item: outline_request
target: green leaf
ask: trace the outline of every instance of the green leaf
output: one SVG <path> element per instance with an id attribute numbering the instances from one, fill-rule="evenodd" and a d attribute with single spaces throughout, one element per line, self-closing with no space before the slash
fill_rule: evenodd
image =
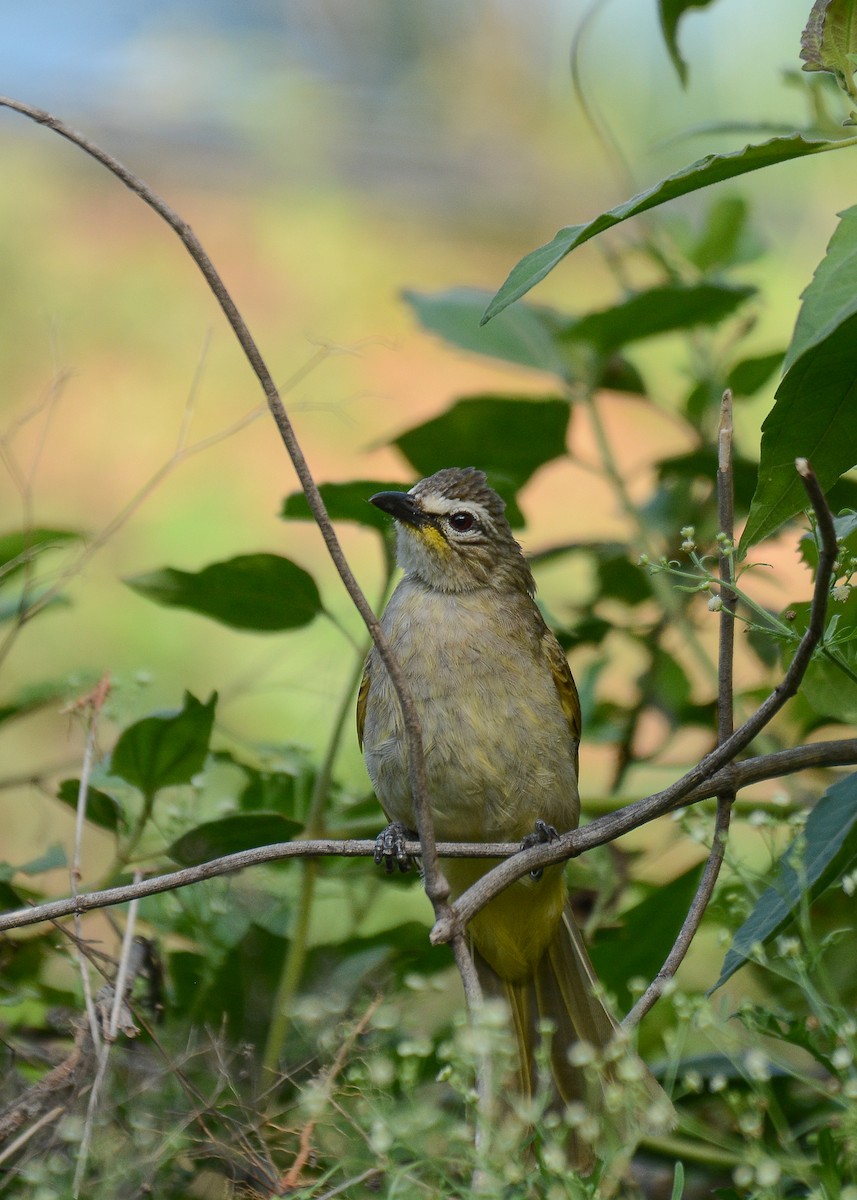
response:
<path id="1" fill-rule="evenodd" d="M 420 475 L 427 476 L 444 467 L 473 465 L 485 471 L 492 485 L 499 489 L 508 503 L 514 498 L 508 492 L 520 489 L 540 466 L 566 453 L 566 438 L 571 409 L 566 401 L 555 398 L 530 400 L 516 397 L 479 396 L 460 400 L 437 417 L 402 434 L 393 441 Z"/>
<path id="2" fill-rule="evenodd" d="M 87 792 L 86 819 L 93 824 L 115 833 L 122 817 L 122 806 L 113 795 L 90 785 Z M 59 786 L 57 797 L 60 801 L 76 811 L 78 805 L 79 779 L 65 779 Z"/>
<path id="3" fill-rule="evenodd" d="M 65 850 L 61 844 L 57 843 L 52 845 L 42 854 L 26 863 L 16 866 L 15 871 L 28 875 L 34 875 L 68 866 Z"/>
<path id="4" fill-rule="evenodd" d="M 627 984 L 636 977 L 650 981 L 662 966 L 680 928 L 699 881 L 702 867 L 694 866 L 675 879 L 654 889 L 641 902 L 623 914 L 621 928 L 601 930 L 590 952 L 599 979 L 610 993 L 616 996 L 620 1009 L 628 1009 L 633 998 Z"/>
<path id="5" fill-rule="evenodd" d="M 709 208 L 703 230 L 688 252 L 689 259 L 704 273 L 730 265 L 754 256 L 756 248 L 751 239 L 747 236 L 748 208 L 746 201 L 740 196 L 725 196 L 715 200 Z"/>
<path id="6" fill-rule="evenodd" d="M 725 154 L 711 154 L 691 164 L 627 201 L 585 223 L 561 229 L 550 242 L 526 255 L 515 267 L 487 307 L 482 319 L 484 324 L 529 291 L 548 274 L 574 249 L 598 234 L 628 219 L 669 201 L 719 182 L 785 161 L 857 144 L 857 138 L 810 140 L 799 134 L 790 134 L 759 144 L 750 144 L 740 150 Z"/>
<path id="7" fill-rule="evenodd" d="M 217 699 L 215 692 L 205 705 L 186 691 L 183 708 L 177 712 L 146 717 L 127 728 L 116 743 L 110 762 L 110 772 L 139 789 L 144 796 L 151 797 L 163 787 L 190 783 L 205 764 L 212 730 Z"/>
<path id="8" fill-rule="evenodd" d="M 569 363 L 558 350 L 554 340 L 554 330 L 568 323 L 567 319 L 552 310 L 523 304 L 486 327 L 480 325 L 481 316 L 491 296 L 490 292 L 464 288 L 456 289 L 428 295 L 407 290 L 403 295 L 424 328 L 462 349 L 561 376 L 567 373 Z"/>
<path id="9" fill-rule="evenodd" d="M 261 553 L 236 557 L 225 562 L 211 564 L 196 574 L 168 568 L 123 580 L 133 590 L 162 605 L 188 609 L 209 617 L 232 628 L 260 632 L 278 632 L 303 626 L 312 621 L 322 610 L 321 599 L 313 577 L 288 559 L 277 555 Z"/>
<path id="10" fill-rule="evenodd" d="M 759 480 L 741 543 L 742 549 L 762 540 L 809 505 L 794 463 L 797 457 L 808 457 L 822 488 L 826 490 L 857 461 L 857 422 L 854 409 L 857 402 L 857 289 L 854 284 L 857 267 L 857 204 L 843 213 L 826 253 L 806 291 L 792 341 L 785 359 L 785 374 L 776 393 L 775 405 L 763 423 Z"/>
<path id="11" fill-rule="evenodd" d="M 25 565 L 46 551 L 57 548 L 70 541 L 79 540 L 82 535 L 77 531 L 47 528 L 37 528 L 0 535 L 0 585 L 5 584 L 13 576 L 24 569 Z"/>
<path id="12" fill-rule="evenodd" d="M 695 284 L 666 284 L 629 296 L 611 308 L 589 314 L 568 325 L 561 335 L 564 339 L 588 342 L 603 354 L 608 354 L 631 342 L 677 330 L 691 328 L 700 324 L 714 325 L 733 312 L 757 291 L 752 286 L 736 286 L 703 282 Z"/>
<path id="13" fill-rule="evenodd" d="M 857 558 L 857 514 L 850 512 L 833 517 L 833 522 L 837 543 L 853 558 Z M 818 546 L 815 532 L 807 532 L 800 537 L 798 547 L 801 560 L 811 568 L 814 577 L 818 563 Z"/>
<path id="14" fill-rule="evenodd" d="M 760 897 L 753 911 L 735 934 L 722 966 L 720 976 L 711 991 L 716 990 L 751 957 L 754 945 L 768 945 L 793 920 L 805 895 L 813 899 L 850 869 L 857 858 L 857 772 L 839 781 L 826 791 L 809 815 L 804 831 L 787 849 L 781 859 L 776 880 Z"/>
<path id="15" fill-rule="evenodd" d="M 677 41 L 677 33 L 680 20 L 689 9 L 707 7 L 713 0 L 659 0 L 659 10 L 661 27 L 668 52 L 681 82 L 684 87 L 687 82 L 687 66 L 680 53 Z"/>
<path id="16" fill-rule="evenodd" d="M 173 842 L 167 851 L 169 857 L 183 866 L 190 866 L 252 848 L 289 841 L 302 829 L 299 823 L 274 812 L 255 811 L 232 815 L 202 824 L 189 831 Z"/>
<path id="17" fill-rule="evenodd" d="M 319 490 L 330 518 L 334 521 L 349 520 L 386 532 L 389 526 L 389 517 L 369 502 L 369 497 L 381 491 L 400 490 L 411 485 L 400 482 L 373 480 L 356 480 L 342 483 L 327 483 L 319 485 Z M 314 520 L 303 490 L 291 494 L 285 499 L 280 515 L 283 519 Z"/>
<path id="18" fill-rule="evenodd" d="M 853 94 L 850 84 L 854 74 L 857 51 L 857 4 L 852 0 L 815 0 L 805 28 L 802 33 L 800 57 L 804 60 L 803 71 L 825 71 L 834 74 L 843 89 Z"/>
<path id="19" fill-rule="evenodd" d="M 774 373 L 781 368 L 784 357 L 784 350 L 765 355 L 752 357 L 742 360 L 734 366 L 727 376 L 726 385 L 732 390 L 736 397 L 751 396 L 765 385 Z"/>

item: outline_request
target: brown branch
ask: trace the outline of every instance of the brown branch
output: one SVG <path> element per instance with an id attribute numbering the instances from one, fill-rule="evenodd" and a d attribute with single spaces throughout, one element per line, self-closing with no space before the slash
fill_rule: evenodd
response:
<path id="1" fill-rule="evenodd" d="M 420 722 L 407 682 L 372 609 L 364 595 L 346 559 L 275 382 L 248 327 L 222 279 L 190 226 L 154 191 L 116 159 L 50 113 L 11 98 L 0 96 L 0 104 L 52 130 L 95 159 L 162 218 L 180 239 L 217 300 L 243 352 L 262 387 L 271 412 L 331 558 L 350 597 L 363 620 L 387 670 L 399 702 L 408 750 L 409 778 L 421 847 L 425 887 L 437 915 L 456 923 L 447 903 L 449 888 L 438 863 L 430 801 L 427 792 Z M 475 968 L 465 966 L 467 994 L 479 994 Z M 454 935 L 463 937 L 463 927 Z"/>
<path id="2" fill-rule="evenodd" d="M 272 844 L 243 851 L 127 885 L 53 901 L 0 915 L 0 932 L 128 902 L 133 899 L 179 889 L 254 866 L 299 857 L 326 857 L 373 858 L 376 843 L 369 839 L 340 840 L 329 838 Z M 711 798 L 727 787 L 737 790 L 768 780 L 806 770 L 857 765 L 857 737 L 816 743 L 763 755 L 724 768 L 671 806 L 678 809 Z M 569 859 L 607 843 L 651 820 L 646 811 L 650 796 L 599 818 L 563 839 L 566 849 L 562 858 Z M 521 851 L 519 843 L 480 843 L 438 842 L 437 853 L 446 858 L 517 858 L 529 871 L 548 861 L 558 861 L 552 853 L 556 843 Z M 405 851 L 416 858 L 420 853 L 420 843 L 406 843 Z"/>
<path id="3" fill-rule="evenodd" d="M 718 743 L 722 744 L 732 735 L 734 727 L 734 637 L 737 596 L 734 590 L 734 486 L 732 393 L 728 388 L 722 395 L 718 441 L 717 497 L 718 501 L 720 600 L 717 709 L 718 717 Z M 626 1029 L 635 1026 L 650 1010 L 661 996 L 683 961 L 698 930 L 713 893 L 723 862 L 735 793 L 734 785 L 718 791 L 716 816 L 711 848 L 696 891 L 675 941 L 661 968 L 623 1020 Z"/>
<path id="4" fill-rule="evenodd" d="M 431 934 L 435 943 L 448 941 L 453 928 L 465 924 L 495 896 L 529 871 L 567 859 L 604 840 L 611 840 L 683 804 L 697 787 L 730 764 L 797 692 L 813 653 L 823 634 L 828 595 L 837 549 L 833 519 L 820 486 L 807 460 L 800 457 L 795 464 L 814 510 L 821 541 L 808 625 L 782 680 L 751 716 L 694 767 L 669 787 L 579 830 L 570 831 L 551 843 L 523 852 L 512 861 L 503 862 L 482 877 L 456 900 L 452 907 L 458 920 L 455 927 L 439 920 Z M 601 839 L 602 829 L 610 829 L 610 837 Z M 722 786 L 730 787 L 727 777 Z"/>

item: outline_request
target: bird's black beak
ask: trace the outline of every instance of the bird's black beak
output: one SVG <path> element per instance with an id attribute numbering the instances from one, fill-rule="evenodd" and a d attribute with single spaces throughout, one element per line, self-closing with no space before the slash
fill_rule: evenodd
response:
<path id="1" fill-rule="evenodd" d="M 414 527 L 425 525 L 429 519 L 409 493 L 394 491 L 385 491 L 374 495 L 369 499 L 371 503 L 397 520 Z"/>

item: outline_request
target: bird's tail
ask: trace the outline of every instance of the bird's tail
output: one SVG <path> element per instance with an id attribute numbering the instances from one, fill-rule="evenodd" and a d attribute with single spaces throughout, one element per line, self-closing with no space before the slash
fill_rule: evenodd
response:
<path id="1" fill-rule="evenodd" d="M 484 994 L 504 998 L 509 1007 L 518 1051 L 517 1094 L 527 1098 L 548 1094 L 551 1108 L 571 1117 L 566 1148 L 569 1161 L 580 1170 L 589 1171 L 610 1145 L 628 1152 L 654 1126 L 656 1109 L 668 1126 L 671 1107 L 659 1085 L 631 1048 L 624 1044 L 618 1023 L 601 999 L 601 989 L 568 903 L 561 920 L 532 978 L 523 982 L 504 982 L 475 949 L 474 955 Z"/>

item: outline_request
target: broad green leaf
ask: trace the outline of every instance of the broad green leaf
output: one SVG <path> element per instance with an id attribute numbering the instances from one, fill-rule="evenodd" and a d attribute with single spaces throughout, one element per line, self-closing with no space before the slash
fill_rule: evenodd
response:
<path id="1" fill-rule="evenodd" d="M 857 205 L 843 212 L 824 258 L 805 292 L 794 335 L 785 359 L 785 374 L 776 393 L 775 405 L 763 423 L 759 481 L 741 543 L 742 548 L 757 543 L 809 505 L 794 464 L 796 457 L 808 457 L 823 489 L 827 489 L 857 462 L 857 286 Z"/>
<path id="2" fill-rule="evenodd" d="M 857 138 L 830 139 L 808 139 L 799 134 L 789 134 L 758 144 L 751 144 L 731 153 L 707 155 L 625 202 L 587 222 L 561 229 L 550 242 L 526 255 L 515 267 L 487 307 L 482 319 L 484 324 L 529 291 L 548 274 L 575 248 L 602 232 L 628 219 L 669 201 L 719 182 L 785 161 L 857 144 Z"/>
<path id="3" fill-rule="evenodd" d="M 568 324 L 561 335 L 564 339 L 588 342 L 603 354 L 608 354 L 631 342 L 677 330 L 691 328 L 700 324 L 716 324 L 734 311 L 756 292 L 756 288 L 703 282 L 695 284 L 667 284 L 631 295 L 610 308 L 589 314 Z"/>
<path id="4" fill-rule="evenodd" d="M 48 550 L 57 548 L 68 542 L 80 539 L 82 535 L 78 531 L 46 528 L 37 528 L 0 535 L 0 585 L 5 584 L 9 579 L 22 570 L 26 564 Z"/>
<path id="5" fill-rule="evenodd" d="M 122 808 L 118 800 L 112 795 L 90 785 L 87 792 L 86 811 L 86 819 L 93 824 L 113 832 L 117 831 L 122 815 Z M 79 786 L 79 779 L 65 779 L 59 786 L 57 797 L 60 801 L 76 811 L 78 806 Z"/>
<path id="6" fill-rule="evenodd" d="M 312 621 L 322 610 L 321 599 L 313 577 L 288 559 L 277 555 L 261 553 L 236 557 L 224 562 L 211 564 L 197 573 L 168 568 L 126 579 L 125 583 L 140 594 L 162 605 L 184 608 L 204 615 L 232 628 L 260 632 L 278 632 L 303 626 Z"/>
<path id="7" fill-rule="evenodd" d="M 700 866 L 694 866 L 675 879 L 654 889 L 641 902 L 624 914 L 620 928 L 600 931 L 591 950 L 591 956 L 599 978 L 608 991 L 617 997 L 620 1009 L 628 1009 L 632 1000 L 628 985 L 636 976 L 650 982 L 661 968 L 680 928 L 697 887 L 701 872 Z"/>
<path id="8" fill-rule="evenodd" d="M 562 376 L 568 371 L 568 361 L 558 350 L 554 340 L 554 330 L 568 323 L 566 318 L 551 309 L 520 304 L 487 327 L 480 325 L 481 316 L 491 296 L 490 292 L 464 288 L 455 289 L 429 295 L 406 290 L 403 295 L 424 328 L 459 348 L 523 366 Z"/>
<path id="9" fill-rule="evenodd" d="M 690 8 L 706 8 L 713 0 L 659 0 L 659 9 L 661 28 L 668 52 L 683 86 L 687 84 L 687 66 L 680 53 L 677 40 L 678 25 L 682 17 Z"/>
<path id="10" fill-rule="evenodd" d="M 857 858 L 857 774 L 852 774 L 829 788 L 810 813 L 804 831 L 783 853 L 775 881 L 760 897 L 752 913 L 737 931 L 722 966 L 720 976 L 711 991 L 719 987 L 751 957 L 755 946 L 768 944 L 795 918 L 805 894 L 812 899 L 852 868 Z"/>
<path id="11" fill-rule="evenodd" d="M 855 66 L 857 62 L 857 2 L 853 0 L 815 0 L 805 28 L 802 33 L 800 57 L 804 60 L 803 71 L 825 71 L 833 74 L 842 89 L 848 93 L 853 99 L 857 99 L 853 81 Z M 851 119 L 845 124 L 854 124 L 855 113 L 851 113 Z"/>
<path id="12" fill-rule="evenodd" d="M 753 395 L 764 386 L 775 372 L 781 368 L 784 357 L 784 351 L 779 351 L 770 354 L 748 358 L 737 363 L 727 375 L 726 386 L 731 389 L 737 398 Z"/>
<path id="13" fill-rule="evenodd" d="M 184 866 L 190 866 L 244 850 L 291 840 L 302 829 L 299 823 L 274 812 L 255 811 L 246 813 L 235 814 L 205 823 L 189 831 L 173 842 L 167 851 L 169 857 Z"/>
<path id="14" fill-rule="evenodd" d="M 555 398 L 529 400 L 517 397 L 479 396 L 460 400 L 439 416 L 402 434 L 393 441 L 420 475 L 427 476 L 444 467 L 457 466 L 475 466 L 486 472 L 492 485 L 498 488 L 511 508 L 512 493 L 523 486 L 540 466 L 565 454 L 567 431 L 571 409 L 566 401 Z"/>
<path id="15" fill-rule="evenodd" d="M 114 748 L 110 764 L 110 774 L 120 777 L 150 798 L 163 787 L 190 783 L 205 764 L 213 723 L 217 699 L 215 692 L 205 705 L 186 691 L 183 708 L 177 712 L 147 716 L 124 730 Z"/>
<path id="16" fill-rule="evenodd" d="M 369 497 L 381 491 L 396 490 L 407 490 L 411 483 L 370 480 L 357 480 L 348 482 L 320 484 L 319 490 L 330 518 L 334 521 L 349 520 L 384 531 L 389 527 L 389 517 L 369 502 Z M 280 515 L 283 519 L 308 520 L 314 519 L 303 491 L 298 491 L 289 495 L 285 500 Z"/>

